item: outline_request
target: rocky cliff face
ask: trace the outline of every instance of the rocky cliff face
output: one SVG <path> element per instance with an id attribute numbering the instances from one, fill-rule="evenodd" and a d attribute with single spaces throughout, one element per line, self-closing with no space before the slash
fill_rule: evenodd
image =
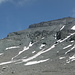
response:
<path id="1" fill-rule="evenodd" d="M 42 22 L 37 24 L 30 25 L 28 29 L 21 31 L 11 33 L 7 35 L 7 37 L 1 40 L 0 41 L 0 74 L 3 75 L 35 75 L 74 75 L 75 73 L 75 69 L 74 65 L 75 61 L 74 62 L 75 58 L 75 18 L 70 17 L 66 17 L 64 18 L 55 20 L 46 22 Z"/>

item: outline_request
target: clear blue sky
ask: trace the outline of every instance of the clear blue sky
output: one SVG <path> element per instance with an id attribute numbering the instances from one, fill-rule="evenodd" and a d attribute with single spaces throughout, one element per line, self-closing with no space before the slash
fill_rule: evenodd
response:
<path id="1" fill-rule="evenodd" d="M 44 21 L 48 21 L 61 18 L 70 16 L 71 17 L 75 17 L 75 0 L 0 0 L 0 38 L 2 38 L 6 37 L 7 34 L 13 32 L 23 30 L 27 28 L 28 28 L 28 26 L 32 24 L 37 23 Z"/>

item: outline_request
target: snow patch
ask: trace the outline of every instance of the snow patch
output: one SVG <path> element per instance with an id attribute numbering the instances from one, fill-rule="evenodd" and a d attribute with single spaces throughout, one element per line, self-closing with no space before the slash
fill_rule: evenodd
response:
<path id="1" fill-rule="evenodd" d="M 75 41 L 70 41 L 73 42 Z"/>
<path id="2" fill-rule="evenodd" d="M 33 53 L 37 52 L 35 51 L 31 52 Z"/>
<path id="3" fill-rule="evenodd" d="M 70 29 L 75 30 L 75 25 Z"/>
<path id="4" fill-rule="evenodd" d="M 21 54 L 22 52 L 19 53 L 18 55 L 14 56 L 11 61 L 4 62 L 0 63 L 0 65 L 6 65 L 7 64 L 18 62 L 18 63 L 28 62 L 36 58 L 37 57 L 44 53 L 47 52 L 53 49 L 53 48 L 55 48 L 55 46 L 56 44 L 54 44 L 51 47 L 45 50 L 45 49 L 43 49 L 37 53 L 39 52 L 32 56 L 27 58 L 23 58 L 18 60 L 13 60 L 14 58 L 17 57 L 19 54 Z M 41 62 L 44 62 L 50 59 L 46 59 L 46 60 L 40 60 L 40 61 L 37 61 L 34 64 L 41 63 Z M 26 66 L 28 63 L 26 63 Z M 19 62 L 18 61 L 19 61 Z"/>
<path id="5" fill-rule="evenodd" d="M 64 57 L 59 57 L 60 60 L 66 58 Z"/>
<path id="6" fill-rule="evenodd" d="M 9 62 L 4 62 L 0 63 L 0 65 L 4 65 L 16 62 L 17 61 L 7 61 Z"/>
<path id="7" fill-rule="evenodd" d="M 73 44 L 71 44 L 63 48 L 64 49 L 71 47 Z"/>
<path id="8" fill-rule="evenodd" d="M 72 56 L 68 58 L 70 59 L 66 60 L 66 63 L 71 63 L 69 62 L 75 61 L 75 54 Z"/>
<path id="9" fill-rule="evenodd" d="M 46 46 L 44 45 L 46 44 L 40 44 L 42 45 L 38 48 L 41 49 Z"/>
<path id="10" fill-rule="evenodd" d="M 14 47 L 9 47 L 5 49 L 5 50 L 17 48 L 21 48 L 18 46 L 12 46 Z"/>
<path id="11" fill-rule="evenodd" d="M 21 54 L 25 51 L 29 49 L 29 45 L 27 48 L 26 45 L 22 51 L 19 51 L 19 52 L 16 56 L 12 57 L 12 60 Z"/>
<path id="12" fill-rule="evenodd" d="M 64 53 L 66 54 L 71 51 L 75 48 L 75 44 L 71 49 Z"/>
<path id="13" fill-rule="evenodd" d="M 71 34 L 64 39 L 62 40 L 60 39 L 59 41 L 60 43 L 63 42 L 69 38 L 73 35 L 75 34 L 75 33 L 73 33 Z"/>
<path id="14" fill-rule="evenodd" d="M 27 58 L 27 56 L 26 56 L 22 58 Z"/>
<path id="15" fill-rule="evenodd" d="M 0 56 L 4 54 L 5 53 L 0 53 Z"/>
<path id="16" fill-rule="evenodd" d="M 55 48 L 56 44 L 53 45 L 49 48 L 43 51 L 42 53 L 48 52 L 49 51 L 54 48 Z"/>
<path id="17" fill-rule="evenodd" d="M 46 37 L 41 38 L 44 39 Z"/>
<path id="18" fill-rule="evenodd" d="M 60 32 L 63 28 L 64 29 L 65 25 L 61 27 Z"/>
<path id="19" fill-rule="evenodd" d="M 19 51 L 18 55 L 19 55 L 25 51 L 29 49 L 30 48 L 25 46 L 23 50 L 21 51 Z"/>
<path id="20" fill-rule="evenodd" d="M 34 43 L 30 42 L 29 45 L 29 47 L 33 46 Z"/>
<path id="21" fill-rule="evenodd" d="M 25 64 L 23 65 L 32 65 L 37 64 L 48 61 L 50 59 L 46 59 L 44 60 L 36 61 L 32 61 L 28 62 Z"/>
<path id="22" fill-rule="evenodd" d="M 73 56 L 69 57 L 70 60 L 73 61 L 75 60 L 75 53 Z"/>
<path id="23" fill-rule="evenodd" d="M 70 61 L 68 60 L 66 60 L 66 63 L 70 63 Z"/>
<path id="24" fill-rule="evenodd" d="M 12 58 L 12 60 L 21 54 L 25 51 L 28 50 L 32 45 L 33 47 L 34 42 L 33 44 L 30 42 L 27 48 L 26 45 L 22 51 L 18 51 L 20 52 L 15 56 Z"/>
<path id="25" fill-rule="evenodd" d="M 55 47 L 55 44 L 53 45 L 49 48 L 45 50 L 43 49 L 34 55 L 26 59 L 22 59 L 22 62 L 27 62 L 41 55 L 42 54 L 51 50 Z"/>
<path id="26" fill-rule="evenodd" d="M 59 51 L 56 52 L 59 53 Z"/>

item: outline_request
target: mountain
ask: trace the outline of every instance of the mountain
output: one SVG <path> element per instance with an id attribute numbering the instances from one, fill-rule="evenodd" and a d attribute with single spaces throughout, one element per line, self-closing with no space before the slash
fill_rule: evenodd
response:
<path id="1" fill-rule="evenodd" d="M 30 25 L 28 29 L 21 31 L 15 32 L 8 34 L 6 38 L 0 40 L 0 75 L 75 75 L 75 18 L 69 17 L 59 19 L 50 21 L 38 23 L 39 24 L 34 24 Z"/>

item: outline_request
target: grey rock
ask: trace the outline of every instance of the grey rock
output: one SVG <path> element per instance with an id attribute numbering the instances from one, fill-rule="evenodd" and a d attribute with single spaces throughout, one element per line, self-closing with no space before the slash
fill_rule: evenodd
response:
<path id="1" fill-rule="evenodd" d="M 69 17 L 65 17 L 65 18 L 54 20 L 46 22 L 42 22 L 37 24 L 30 25 L 28 29 L 16 32 L 13 32 L 9 34 L 5 38 L 0 40 L 0 75 L 75 75 L 75 30 L 70 29 L 75 25 L 75 18 Z M 9 67 L 4 67 L 7 66 Z"/>

